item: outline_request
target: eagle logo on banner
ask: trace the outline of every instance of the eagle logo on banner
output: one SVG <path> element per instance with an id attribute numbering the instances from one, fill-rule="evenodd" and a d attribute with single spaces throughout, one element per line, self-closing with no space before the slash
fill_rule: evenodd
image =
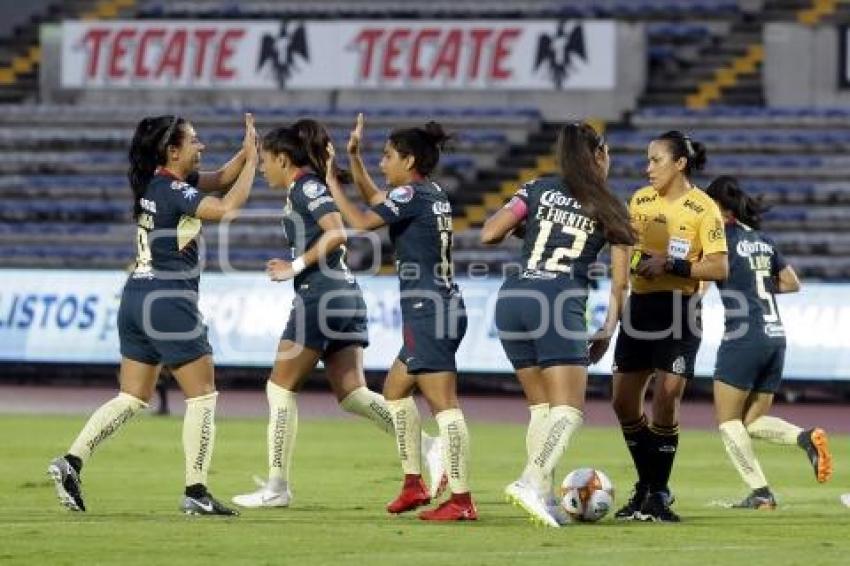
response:
<path id="1" fill-rule="evenodd" d="M 535 59 L 534 70 L 537 71 L 543 64 L 547 65 L 550 76 L 556 89 L 561 90 L 574 67 L 573 58 L 578 57 L 587 62 L 587 52 L 582 23 L 576 23 L 569 30 L 567 21 L 562 20 L 558 23 L 554 35 L 543 34 L 539 37 L 537 51 Z"/>
<path id="2" fill-rule="evenodd" d="M 291 77 L 295 69 L 296 60 L 299 56 L 305 62 L 309 61 L 308 47 L 305 28 L 303 22 L 294 26 L 294 30 L 290 28 L 289 22 L 282 21 L 278 35 L 264 34 L 261 41 L 257 70 L 261 70 L 268 65 L 270 65 L 280 89 L 284 89 L 287 82 Z"/>

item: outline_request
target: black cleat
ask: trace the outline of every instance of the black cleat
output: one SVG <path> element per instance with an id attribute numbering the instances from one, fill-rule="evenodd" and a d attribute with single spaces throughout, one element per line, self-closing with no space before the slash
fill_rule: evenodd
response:
<path id="1" fill-rule="evenodd" d="M 636 483 L 631 497 L 627 503 L 614 514 L 614 519 L 623 521 L 634 520 L 638 518 L 636 515 L 642 507 L 648 495 L 648 489 L 640 484 Z"/>
<path id="2" fill-rule="evenodd" d="M 745 509 L 768 510 L 774 510 L 777 506 L 775 498 L 769 488 L 765 487 L 763 488 L 755 489 L 744 499 L 741 502 L 733 504 L 731 508 Z"/>
<path id="3" fill-rule="evenodd" d="M 230 508 L 215 499 L 211 494 L 208 493 L 203 496 L 196 498 L 185 496 L 184 497 L 180 507 L 181 511 L 188 515 L 207 515 L 230 516 L 239 516 L 238 511 Z"/>
<path id="4" fill-rule="evenodd" d="M 87 511 L 83 500 L 81 486 L 81 481 L 76 471 L 64 457 L 57 457 L 50 462 L 47 471 L 48 475 L 52 478 L 55 484 L 57 495 L 61 504 L 66 508 L 72 511 L 81 512 Z"/>
<path id="5" fill-rule="evenodd" d="M 828 441 L 826 433 L 822 428 L 813 428 L 802 432 L 798 435 L 797 444 L 805 451 L 810 462 L 814 470 L 816 480 L 821 483 L 828 481 L 832 475 L 833 467 L 831 454 L 829 450 Z"/>
<path id="6" fill-rule="evenodd" d="M 636 514 L 636 519 L 641 521 L 654 522 L 680 522 L 681 519 L 670 507 L 673 501 L 672 496 L 666 492 L 661 491 L 659 492 L 651 493 L 646 499 L 640 510 Z"/>

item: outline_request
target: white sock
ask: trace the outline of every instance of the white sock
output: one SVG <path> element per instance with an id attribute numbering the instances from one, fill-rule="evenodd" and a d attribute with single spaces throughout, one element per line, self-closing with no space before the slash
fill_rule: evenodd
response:
<path id="1" fill-rule="evenodd" d="M 766 487 L 767 483 L 753 449 L 751 439 L 741 420 L 730 420 L 719 425 L 722 440 L 729 457 L 741 477 L 751 490 Z"/>
<path id="2" fill-rule="evenodd" d="M 469 477 L 470 437 L 463 413 L 460 409 L 449 409 L 439 412 L 435 416 L 443 443 L 443 454 L 444 466 L 448 479 L 450 489 L 453 494 L 469 493 Z"/>
<path id="3" fill-rule="evenodd" d="M 89 459 L 93 451 L 104 441 L 109 438 L 137 413 L 144 408 L 147 408 L 148 404 L 129 394 L 121 392 L 116 396 L 100 406 L 90 417 L 67 452 L 79 458 L 84 463 Z"/>
<path id="4" fill-rule="evenodd" d="M 542 436 L 546 429 L 545 427 L 550 407 L 548 402 L 529 406 L 530 417 L 527 428 L 526 437 L 526 446 L 527 458 L 530 460 L 535 453 L 540 442 L 542 442 Z"/>
<path id="5" fill-rule="evenodd" d="M 291 464 L 298 428 L 298 411 L 295 393 L 277 385 L 271 381 L 267 381 L 266 390 L 269 407 L 269 421 L 267 429 L 268 462 L 269 468 L 269 487 L 277 491 L 282 490 L 289 482 Z"/>
<path id="6" fill-rule="evenodd" d="M 548 402 L 529 406 L 530 416 L 526 434 L 526 445 L 527 461 L 530 461 L 536 452 L 540 445 L 544 440 L 543 435 L 546 431 L 546 423 L 550 407 Z M 544 480 L 543 491 L 547 494 L 551 492 L 553 487 L 553 481 L 554 471 Z"/>
<path id="7" fill-rule="evenodd" d="M 212 457 L 215 438 L 215 410 L 218 393 L 214 392 L 207 395 L 186 399 L 186 410 L 183 423 L 183 444 L 186 468 L 186 485 L 207 484 L 207 477 Z"/>
<path id="8" fill-rule="evenodd" d="M 546 489 L 551 475 L 568 444 L 571 436 L 583 423 L 583 412 L 566 404 L 550 407 L 543 434 L 541 436 L 542 440 L 532 458 L 530 458 L 523 474 L 541 494 L 546 494 Z"/>
<path id="9" fill-rule="evenodd" d="M 340 406 L 347 412 L 367 418 L 385 432 L 392 435 L 394 434 L 394 429 L 393 418 L 386 400 L 383 396 L 370 390 L 367 387 L 363 386 L 354 390 L 340 402 Z"/>
<path id="10" fill-rule="evenodd" d="M 398 400 L 386 401 L 389 410 L 393 420 L 397 448 L 403 471 L 407 475 L 421 475 L 421 446 L 422 436 L 421 421 L 418 409 L 412 395 Z"/>
<path id="11" fill-rule="evenodd" d="M 803 429 L 795 425 L 777 417 L 769 416 L 761 416 L 746 427 L 747 431 L 751 437 L 767 441 L 774 444 L 789 445 L 796 445 L 798 436 Z"/>

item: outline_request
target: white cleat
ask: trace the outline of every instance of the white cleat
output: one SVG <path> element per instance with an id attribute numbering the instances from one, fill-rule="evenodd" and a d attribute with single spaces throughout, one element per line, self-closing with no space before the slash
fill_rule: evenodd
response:
<path id="1" fill-rule="evenodd" d="M 840 496 L 841 501 L 845 506 L 850 507 L 850 493 L 845 493 Z"/>
<path id="2" fill-rule="evenodd" d="M 278 507 L 285 507 L 289 506 L 292 500 L 292 495 L 287 483 L 283 483 L 282 489 L 273 489 L 269 483 L 255 476 L 254 480 L 260 488 L 255 491 L 247 494 L 237 495 L 232 498 L 232 502 L 240 507 L 249 508 Z"/>
<path id="3" fill-rule="evenodd" d="M 422 460 L 426 465 L 428 470 L 429 494 L 432 500 L 437 499 L 445 490 L 447 486 L 447 478 L 442 457 L 442 440 L 439 436 L 433 437 L 427 435 L 423 433 L 421 442 L 422 456 Z"/>
<path id="4" fill-rule="evenodd" d="M 509 501 L 521 507 L 530 515 L 532 522 L 554 528 L 560 528 L 558 521 L 548 512 L 546 503 L 543 498 L 539 495 L 535 489 L 521 480 L 517 480 L 509 485 L 505 489 L 505 493 Z"/>

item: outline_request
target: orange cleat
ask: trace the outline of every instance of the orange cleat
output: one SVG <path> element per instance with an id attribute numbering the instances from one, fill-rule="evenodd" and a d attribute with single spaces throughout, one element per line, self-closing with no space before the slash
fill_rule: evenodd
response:
<path id="1" fill-rule="evenodd" d="M 814 428 L 801 432 L 798 438 L 798 445 L 805 451 L 814 471 L 817 482 L 823 483 L 827 481 L 831 478 L 833 470 L 832 456 L 829 450 L 827 434 L 822 428 Z"/>
<path id="2" fill-rule="evenodd" d="M 433 509 L 424 511 L 419 514 L 419 519 L 429 521 L 455 521 L 478 520 L 477 510 L 471 498 L 471 496 L 469 492 L 462 494 L 453 494 L 449 499 Z"/>
<path id="3" fill-rule="evenodd" d="M 398 514 L 415 509 L 421 506 L 429 504 L 431 500 L 428 490 L 423 480 L 421 475 L 407 474 L 405 477 L 402 490 L 398 497 L 387 505 L 387 512 L 394 514 Z"/>

